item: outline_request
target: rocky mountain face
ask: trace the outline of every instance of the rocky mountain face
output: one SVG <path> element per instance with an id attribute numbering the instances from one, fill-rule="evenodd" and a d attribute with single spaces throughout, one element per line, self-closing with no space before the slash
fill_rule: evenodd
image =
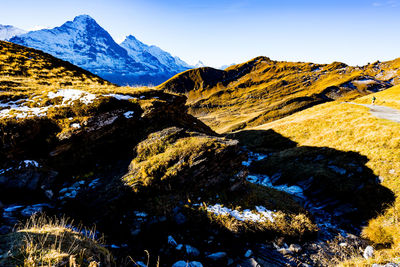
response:
<path id="1" fill-rule="evenodd" d="M 336 62 L 327 65 L 297 62 L 283 62 L 273 61 L 265 57 L 258 57 L 245 63 L 231 66 L 223 70 L 219 70 L 211 68 L 202 68 L 190 70 L 182 73 L 161 84 L 158 88 L 174 92 L 183 93 L 187 96 L 191 114 L 193 114 L 218 132 L 228 132 L 244 128 L 248 126 L 255 126 L 281 118 L 315 105 L 330 101 L 351 99 L 385 89 L 399 83 L 399 60 L 384 62 L 377 62 L 361 67 L 352 67 L 342 63 Z"/>
<path id="2" fill-rule="evenodd" d="M 26 33 L 27 31 L 20 29 L 10 25 L 0 25 L 0 40 L 4 41 L 9 39 L 15 36 L 21 35 Z"/>
<path id="3" fill-rule="evenodd" d="M 132 36 L 128 37 L 121 46 L 115 42 L 108 32 L 101 27 L 94 19 L 86 15 L 82 15 L 76 17 L 73 21 L 69 21 L 59 27 L 29 32 L 9 39 L 10 42 L 38 49 L 90 71 L 112 82 L 122 85 L 142 85 L 151 84 L 155 85 L 160 83 L 182 71 L 191 68 L 186 63 L 155 46 L 148 46 L 140 42 Z"/>

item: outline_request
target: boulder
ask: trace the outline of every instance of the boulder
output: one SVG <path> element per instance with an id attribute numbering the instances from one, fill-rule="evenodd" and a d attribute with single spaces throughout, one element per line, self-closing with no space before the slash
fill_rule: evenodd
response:
<path id="1" fill-rule="evenodd" d="M 123 177 L 123 181 L 136 192 L 146 191 L 159 192 L 168 192 L 180 190 L 185 188 L 193 192 L 211 188 L 215 189 L 224 185 L 229 185 L 231 178 L 241 170 L 241 163 L 245 157 L 244 153 L 240 151 L 237 141 L 203 134 L 189 131 L 179 128 L 173 127 L 151 134 L 148 138 L 137 145 L 135 149 L 136 155 L 129 167 L 129 172 Z"/>

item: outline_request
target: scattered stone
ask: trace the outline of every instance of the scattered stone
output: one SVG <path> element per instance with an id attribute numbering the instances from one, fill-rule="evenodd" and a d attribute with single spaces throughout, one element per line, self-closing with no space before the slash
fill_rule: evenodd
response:
<path id="1" fill-rule="evenodd" d="M 29 217 L 34 214 L 41 212 L 47 207 L 47 208 L 52 207 L 48 204 L 37 204 L 29 206 L 28 206 L 21 211 L 21 214 L 26 217 Z"/>
<path id="2" fill-rule="evenodd" d="M 200 251 L 196 248 L 189 245 L 184 246 L 186 247 L 186 254 L 190 256 L 197 257 L 200 255 Z"/>
<path id="3" fill-rule="evenodd" d="M 203 267 L 203 265 L 199 262 L 196 261 L 188 262 L 181 260 L 183 261 L 179 261 L 173 264 L 172 267 Z"/>
<path id="4" fill-rule="evenodd" d="M 227 257 L 227 253 L 225 252 L 218 252 L 211 254 L 206 257 L 212 260 L 217 261 L 223 259 Z"/>
<path id="5" fill-rule="evenodd" d="M 302 251 L 302 247 L 300 245 L 296 244 L 291 244 L 289 247 L 289 251 L 296 253 L 298 253 Z"/>
<path id="6" fill-rule="evenodd" d="M 339 244 L 339 246 L 344 247 L 346 247 L 348 244 L 345 242 L 343 242 Z"/>
<path id="7" fill-rule="evenodd" d="M 174 238 L 172 236 L 168 236 L 168 244 L 174 247 L 177 247 L 178 245 Z"/>
<path id="8" fill-rule="evenodd" d="M 390 169 L 392 170 L 389 170 L 389 174 L 395 174 L 395 170 L 394 169 Z"/>
<path id="9" fill-rule="evenodd" d="M 244 255 L 246 258 L 250 258 L 248 257 L 252 256 L 253 253 L 252 250 L 249 249 L 249 251 L 248 249 Z"/>
<path id="10" fill-rule="evenodd" d="M 49 199 L 51 200 L 52 199 L 54 195 L 53 191 L 49 189 L 50 190 L 46 190 L 45 192 L 45 196 Z"/>
<path id="11" fill-rule="evenodd" d="M 182 246 L 184 245 L 180 244 L 176 246 L 176 250 L 180 250 L 179 251 L 184 247 Z"/>
<path id="12" fill-rule="evenodd" d="M 371 246 L 367 246 L 364 251 L 363 253 L 363 257 L 366 259 L 372 258 L 374 254 L 374 248 Z"/>

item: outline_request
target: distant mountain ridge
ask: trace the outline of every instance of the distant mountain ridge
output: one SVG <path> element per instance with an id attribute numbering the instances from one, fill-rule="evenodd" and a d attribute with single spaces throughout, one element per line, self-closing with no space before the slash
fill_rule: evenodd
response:
<path id="1" fill-rule="evenodd" d="M 25 33 L 28 31 L 26 31 L 10 25 L 1 25 L 0 23 L 0 40 L 5 41 L 15 36 L 17 36 Z"/>
<path id="2" fill-rule="evenodd" d="M 236 131 L 246 127 L 259 125 L 282 118 L 304 109 L 323 103 L 336 100 L 343 101 L 352 99 L 389 88 L 400 83 L 400 58 L 392 61 L 382 62 L 376 62 L 360 67 L 353 67 L 336 61 L 330 64 L 320 64 L 297 62 L 274 61 L 266 57 L 257 57 L 247 62 L 231 66 L 223 70 L 206 67 L 188 70 L 175 76 L 162 84 L 158 88 L 172 92 L 184 94 L 188 97 L 189 112 L 220 133 Z"/>
<path id="3" fill-rule="evenodd" d="M 174 58 L 170 54 L 155 46 L 149 46 L 139 41 L 134 36 L 128 36 L 126 40 L 120 45 L 115 42 L 109 33 L 100 26 L 94 19 L 87 15 L 76 16 L 73 21 L 68 21 L 59 27 L 29 32 L 18 36 L 13 37 L 8 41 L 18 44 L 38 49 L 90 71 L 114 83 L 121 85 L 156 85 L 166 80 L 176 74 L 191 68 L 190 66 L 178 58 Z"/>

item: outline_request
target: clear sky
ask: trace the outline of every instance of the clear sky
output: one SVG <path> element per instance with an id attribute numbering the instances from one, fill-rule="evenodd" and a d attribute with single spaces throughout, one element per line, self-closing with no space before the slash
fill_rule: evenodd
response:
<path id="1" fill-rule="evenodd" d="M 112 0 L 0 0 L 0 24 L 9 24 L 27 30 L 58 26 L 80 14 L 89 14 L 120 43 L 126 35 L 132 34 L 145 43 L 156 45 L 191 64 L 201 60 L 207 65 L 217 67 L 227 64 L 243 62 L 260 55 L 267 56 L 275 60 L 298 61 L 309 61 L 319 63 L 329 63 L 333 61 L 340 61 L 353 65 L 361 65 L 378 60 L 384 61 L 400 57 L 400 0 L 306 0 L 302 1 L 286 0 Z"/>

